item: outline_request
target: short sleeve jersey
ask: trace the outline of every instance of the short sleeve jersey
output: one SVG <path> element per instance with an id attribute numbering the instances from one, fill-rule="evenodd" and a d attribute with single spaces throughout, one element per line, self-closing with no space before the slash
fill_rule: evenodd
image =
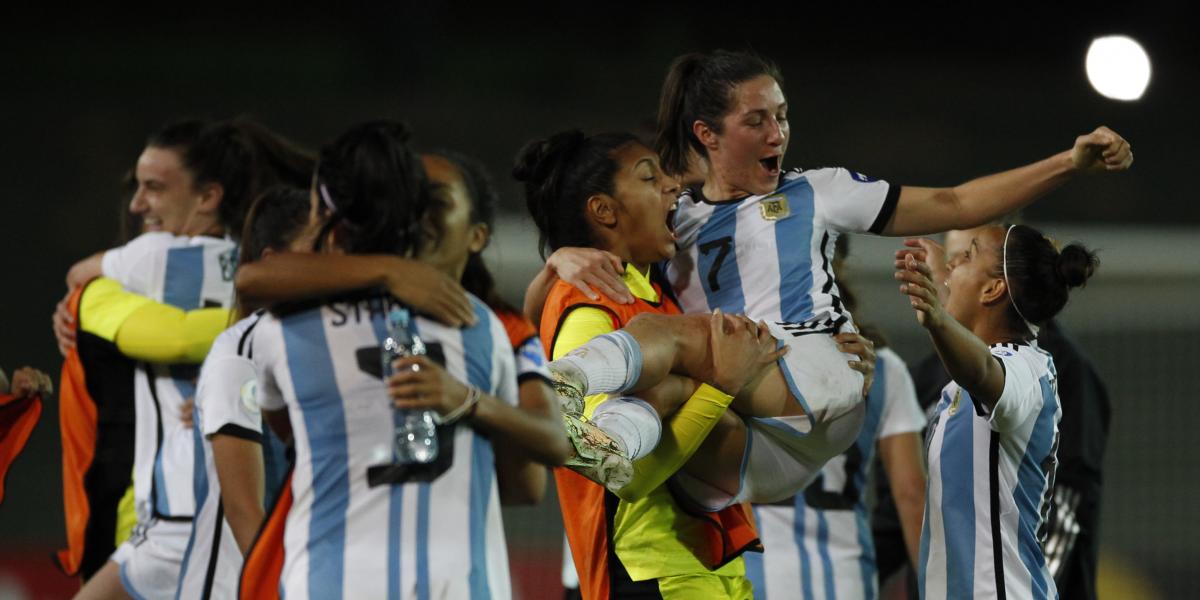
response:
<path id="1" fill-rule="evenodd" d="M 386 336 L 385 316 L 395 300 L 375 297 L 334 302 L 287 314 L 266 314 L 254 331 L 252 353 L 259 372 L 260 406 L 267 411 L 287 408 L 294 437 L 295 465 L 291 482 L 293 504 L 288 514 L 284 536 L 285 559 L 279 588 L 286 598 L 400 598 L 455 597 L 508 598 L 511 592 L 491 441 L 472 427 L 458 423 L 450 433 L 450 444 L 442 435 L 435 477 L 431 481 L 370 485 L 368 468 L 389 462 L 397 416 L 391 406 L 381 374 L 380 347 Z M 418 315 L 413 324 L 433 359 L 443 361 L 448 374 L 514 406 L 518 399 L 513 349 L 498 318 L 480 300 L 471 297 L 479 321 L 469 328 L 453 329 Z"/>
<path id="2" fill-rule="evenodd" d="M 141 363 L 135 371 L 135 403 L 136 407 L 134 477 L 135 504 L 139 521 L 146 522 L 151 518 L 188 519 L 193 517 L 195 501 L 193 489 L 196 441 L 192 428 L 184 425 L 181 410 L 184 401 L 195 396 L 195 380 L 199 370 L 193 365 L 153 365 Z M 103 275 L 118 280 L 126 290 L 184 310 L 206 307 L 231 307 L 233 299 L 233 278 L 237 260 L 237 247 L 232 240 L 203 236 L 189 238 L 158 232 L 142 234 L 124 246 L 105 252 L 102 262 Z"/>
<path id="3" fill-rule="evenodd" d="M 1057 391 L 1057 375 L 1052 358 L 1034 344 L 996 344 L 990 350 L 1006 371 L 1002 395 L 990 410 L 953 381 L 944 388 L 926 438 L 929 476 L 917 574 L 923 597 L 932 600 L 946 598 L 1057 598 L 1055 584 L 1047 568 L 1041 543 L 1055 473 L 1060 407 Z"/>
<path id="4" fill-rule="evenodd" d="M 779 187 L 773 193 L 720 202 L 709 201 L 698 189 L 687 190 L 680 198 L 674 224 L 679 250 L 669 263 L 666 275 L 685 313 L 710 312 L 718 308 L 729 314 L 745 314 L 753 319 L 800 324 L 811 329 L 838 329 L 851 319 L 840 298 L 831 266 L 837 236 L 842 233 L 881 232 L 893 213 L 901 188 L 840 168 L 827 168 L 805 171 L 793 170 L 782 176 Z"/>
<path id="5" fill-rule="evenodd" d="M 925 425 L 925 417 L 917 402 L 912 380 L 902 359 L 889 348 L 880 348 L 876 360 L 876 378 L 866 401 L 866 416 L 859 436 L 846 452 L 830 460 L 813 483 L 784 505 L 755 505 L 754 510 L 765 552 L 746 555 L 746 569 L 758 599 L 795 597 L 801 589 L 805 598 L 821 599 L 854 598 L 874 599 L 878 597 L 874 550 L 868 521 L 867 484 L 879 440 L 899 434 L 919 432 Z"/>
<path id="6" fill-rule="evenodd" d="M 255 396 L 257 374 L 250 357 L 250 336 L 259 318 L 258 313 L 239 321 L 217 337 L 201 369 L 195 398 L 196 448 L 205 469 L 204 475 L 195 478 L 196 514 L 180 574 L 179 598 L 234 598 L 243 558 L 224 514 L 221 497 L 221 487 L 216 468 L 210 436 L 216 434 L 229 435 L 261 444 L 261 416 Z"/>

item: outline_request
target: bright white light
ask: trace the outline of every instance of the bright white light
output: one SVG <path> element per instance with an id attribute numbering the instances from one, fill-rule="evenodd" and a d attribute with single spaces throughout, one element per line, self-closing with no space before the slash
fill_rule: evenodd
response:
<path id="1" fill-rule="evenodd" d="M 1108 98 L 1126 101 L 1140 100 L 1150 80 L 1151 68 L 1149 58 L 1142 46 L 1136 41 L 1126 36 L 1108 36 L 1095 39 L 1088 50 L 1086 58 L 1086 71 L 1090 82 L 1096 91 Z"/>

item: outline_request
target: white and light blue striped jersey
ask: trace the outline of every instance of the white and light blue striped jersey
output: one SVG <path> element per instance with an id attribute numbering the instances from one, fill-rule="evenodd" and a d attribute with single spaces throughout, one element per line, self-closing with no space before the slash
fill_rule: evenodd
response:
<path id="1" fill-rule="evenodd" d="M 903 360 L 889 348 L 880 348 L 877 353 L 874 383 L 866 401 L 866 415 L 858 439 L 846 452 L 828 462 L 817 479 L 794 498 L 778 505 L 755 505 L 754 512 L 765 553 L 745 553 L 746 572 L 753 585 L 755 599 L 853 600 L 877 598 L 878 590 L 875 556 L 866 503 L 870 468 L 874 461 L 878 440 L 899 434 L 919 432 L 927 422 L 916 398 L 914 385 Z"/>
<path id="2" fill-rule="evenodd" d="M 1052 358 L 1034 344 L 996 344 L 990 350 L 1006 370 L 1003 393 L 990 412 L 953 381 L 943 391 L 927 435 L 929 478 L 917 578 L 924 599 L 984 598 L 1037 599 L 1058 597 L 1055 585 L 1046 565 L 1041 540 L 1053 486 L 1061 411 L 1057 391 L 1057 377 Z"/>
<path id="3" fill-rule="evenodd" d="M 513 349 L 518 381 L 523 382 L 528 378 L 540 378 L 548 383 L 552 380 L 547 366 L 546 356 L 539 336 L 533 335 L 520 343 Z"/>
<path id="4" fill-rule="evenodd" d="M 891 217 L 901 188 L 838 167 L 805 171 L 793 170 L 783 175 L 780 186 L 773 193 L 717 203 L 704 198 L 698 189 L 689 189 L 680 197 L 674 222 L 678 251 L 667 267 L 667 277 L 685 313 L 710 312 L 718 308 L 729 314 L 745 314 L 751 319 L 800 324 L 819 330 L 838 329 L 851 319 L 840 298 L 831 267 L 837 235 L 848 232 L 881 232 Z"/>
<path id="5" fill-rule="evenodd" d="M 255 393 L 257 377 L 255 365 L 251 362 L 249 338 L 259 318 L 258 313 L 239 321 L 217 337 L 200 371 L 195 401 L 196 470 L 205 474 L 195 478 L 196 513 L 181 570 L 177 599 L 235 598 L 243 562 L 243 557 L 224 514 L 221 492 L 210 436 L 229 435 L 262 444 L 261 416 Z"/>
<path id="6" fill-rule="evenodd" d="M 196 365 L 154 365 L 142 363 L 135 370 L 135 429 L 134 480 L 135 504 L 139 522 L 145 523 L 151 518 L 186 520 L 192 518 L 194 511 L 193 479 L 203 474 L 195 472 L 194 432 L 181 420 L 181 407 L 186 398 L 195 398 Z M 141 235 L 124 246 L 105 252 L 102 263 L 103 274 L 120 282 L 126 290 L 184 310 L 208 307 L 230 307 L 234 296 L 233 279 L 237 261 L 237 247 L 231 240 L 204 236 L 190 238 L 155 232 Z"/>
<path id="7" fill-rule="evenodd" d="M 289 314 L 264 316 L 253 333 L 253 360 L 259 368 L 259 402 L 264 410 L 288 409 L 296 454 L 292 483 L 294 503 L 286 521 L 284 566 L 280 587 L 285 598 L 509 598 L 511 594 L 507 556 L 496 481 L 493 449 L 490 440 L 462 422 L 443 434 L 433 481 L 369 486 L 367 468 L 389 462 L 396 418 L 381 378 L 380 346 L 386 336 L 385 314 L 395 300 L 374 299 L 340 302 Z M 480 301 L 472 296 L 478 324 L 458 330 L 418 316 L 414 326 L 434 359 L 442 358 L 449 374 L 515 406 L 517 389 L 513 350 L 499 319 Z"/>

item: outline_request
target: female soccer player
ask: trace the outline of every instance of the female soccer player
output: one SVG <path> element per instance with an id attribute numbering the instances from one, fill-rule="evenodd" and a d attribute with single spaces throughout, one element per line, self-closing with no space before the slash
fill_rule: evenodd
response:
<path id="1" fill-rule="evenodd" d="M 244 556 L 263 520 L 265 486 L 277 487 L 279 482 L 265 483 L 262 419 L 255 394 L 257 376 L 249 357 L 250 335 L 261 314 L 253 312 L 217 336 L 202 366 L 197 384 L 195 411 L 197 465 L 204 465 L 205 475 L 196 479 L 196 515 L 182 565 L 177 598 L 231 598 L 235 596 Z M 311 251 L 318 223 L 312 223 L 309 194 L 305 189 L 277 186 L 266 191 L 251 207 L 241 239 L 241 259 L 250 263 L 268 252 Z"/>
<path id="2" fill-rule="evenodd" d="M 869 600 L 879 597 L 875 547 L 872 540 L 867 503 L 870 474 L 877 452 L 884 472 L 874 475 L 886 477 L 896 499 L 904 545 L 914 563 L 918 554 L 926 480 L 920 433 L 926 423 L 905 363 L 887 344 L 879 330 L 860 323 L 863 333 L 873 339 L 877 352 L 875 378 L 865 402 L 867 414 L 857 440 L 839 459 L 830 459 L 814 482 L 786 503 L 754 506 L 754 513 L 764 548 L 763 554 L 746 554 L 748 576 L 753 584 L 756 600 L 791 598 L 799 594 L 812 599 L 858 598 Z M 841 298 L 850 312 L 857 310 L 856 296 L 846 284 L 845 258 L 848 252 L 849 237 L 839 237 L 832 269 L 840 281 Z"/>
<path id="3" fill-rule="evenodd" d="M 262 303 L 293 301 L 380 285 L 409 305 L 451 327 L 475 324 L 476 316 L 464 289 L 485 302 L 505 326 L 518 368 L 520 407 L 537 412 L 545 411 L 545 402 L 554 402 L 544 364 L 546 359 L 536 330 L 521 314 L 500 298 L 482 254 L 490 240 L 498 197 L 484 168 L 477 161 L 457 153 L 443 150 L 423 155 L 421 159 L 432 188 L 429 209 L 422 227 L 425 239 L 414 260 L 388 255 L 274 254 L 258 264 L 247 265 L 238 271 L 239 294 Z M 506 504 L 538 502 L 545 491 L 545 469 L 525 456 L 502 451 L 498 457 L 498 481 L 501 500 Z M 549 458 L 562 449 L 546 448 Z M 518 464 L 509 464 L 507 460 L 519 456 Z"/>
<path id="4" fill-rule="evenodd" d="M 844 364 L 832 334 L 854 328 L 829 267 L 836 237 L 848 231 L 903 236 L 977 226 L 1026 205 L 1076 174 L 1128 169 L 1133 159 L 1129 143 L 1105 126 L 1077 138 L 1072 148 L 1033 164 L 947 188 L 899 187 L 839 168 L 784 172 L 782 162 L 789 141 L 788 106 L 776 67 L 748 53 L 718 51 L 711 54 L 689 54 L 674 60 L 662 89 L 656 147 L 668 174 L 684 173 L 693 152 L 702 156 L 707 167 L 704 185 L 683 193 L 673 222 L 679 252 L 669 263 L 666 275 L 686 314 L 719 310 L 768 321 L 774 336 L 792 348 L 775 374 L 769 373 L 758 389 L 778 389 L 771 410 L 743 414 L 784 415 L 759 434 L 751 448 L 773 447 L 790 460 L 770 472 L 771 493 L 744 489 L 733 495 L 680 482 L 705 504 L 721 506 L 733 499 L 766 499 L 775 490 L 789 496 L 815 477 L 824 461 L 850 446 L 862 422 L 863 377 Z M 621 363 L 620 354 L 659 358 L 641 365 L 640 380 L 623 388 L 652 386 L 678 362 L 674 349 L 685 345 L 660 332 L 650 348 L 637 336 L 608 362 Z M 610 391 L 611 386 L 596 387 L 575 377 L 583 392 Z M 751 464 L 747 483 L 758 479 Z M 592 355 L 606 355 L 599 348 L 587 348 Z M 605 370 L 595 358 L 584 361 Z M 818 429 L 826 432 L 817 439 L 810 432 Z"/>
<path id="5" fill-rule="evenodd" d="M 502 324 L 480 301 L 472 300 L 476 324 L 462 329 L 448 328 L 417 315 L 414 326 L 434 356 L 444 356 L 445 366 L 434 371 L 431 357 L 415 357 L 406 362 L 439 375 L 417 383 L 427 387 L 422 396 L 405 402 L 463 418 L 446 433 L 437 460 L 415 480 L 371 486 L 367 469 L 389 462 L 395 418 L 378 370 L 385 312 L 397 303 L 385 294 L 373 292 L 284 309 L 265 315 L 254 330 L 253 359 L 260 368 L 260 404 L 273 428 L 292 431 L 297 455 L 291 486 L 294 500 L 285 531 L 286 556 L 280 588 L 288 598 L 391 597 L 507 597 L 511 595 L 495 477 L 500 442 L 494 448 L 489 438 L 504 441 L 503 449 L 528 453 L 552 463 L 563 456 L 545 456 L 566 445 L 551 402 L 541 414 L 516 408 L 516 370 Z M 428 203 L 424 171 L 407 146 L 407 131 L 396 123 L 376 122 L 354 127 L 322 149 L 313 192 L 330 211 L 324 242 L 343 252 L 409 254 L 422 246 L 421 222 Z M 467 384 L 449 382 L 441 373 Z"/>
<path id="6" fill-rule="evenodd" d="M 638 398 L 597 396 L 569 410 L 622 440 L 620 449 L 639 461 L 626 486 L 613 486 L 612 464 L 571 459 L 569 466 L 610 485 L 621 501 L 578 475 L 561 469 L 555 473 L 569 540 L 586 597 L 604 598 L 644 593 L 674 597 L 745 597 L 750 591 L 739 554 L 755 542 L 739 506 L 706 518 L 691 515 L 674 500 L 664 483 L 682 467 L 706 477 L 718 461 L 741 453 L 745 428 L 726 411 L 736 393 L 775 365 L 775 340 L 754 325 L 735 321 L 732 333 L 725 330 L 727 316 L 702 316 L 705 336 L 688 355 L 687 371 L 698 379 L 672 378 L 640 393 Z M 674 254 L 673 239 L 666 225 L 679 185 L 661 172 L 655 153 L 628 134 L 589 136 L 573 130 L 528 145 L 519 155 L 513 174 L 525 183 L 528 207 L 550 249 L 587 244 L 613 253 L 626 265 L 622 286 L 639 299 L 631 307 L 589 297 L 561 280 L 552 287 L 541 315 L 541 335 L 556 359 L 591 339 L 625 327 L 633 329 L 648 315 L 679 315 L 679 310 L 650 273 L 654 265 Z M 659 445 L 657 414 L 666 417 Z M 719 432 L 709 433 L 724 417 L 727 421 Z"/>
<path id="7" fill-rule="evenodd" d="M 302 185 L 312 161 L 308 155 L 260 125 L 243 119 L 221 122 L 187 121 L 171 124 L 151 137 L 137 163 L 136 174 L 138 186 L 129 208 L 141 216 L 148 232 L 123 246 L 78 262 L 68 273 L 68 286 L 80 285 L 102 274 L 113 278 L 126 290 L 185 310 L 209 306 L 228 307 L 232 301 L 232 279 L 236 261 L 236 238 L 249 203 L 265 185 L 279 181 Z M 129 540 L 120 546 L 103 568 L 80 590 L 80 598 L 145 597 L 174 597 L 194 511 L 193 473 L 195 442 L 186 403 L 194 394 L 195 365 L 160 364 L 139 366 L 135 375 L 135 402 L 134 495 L 138 524 Z M 205 342 L 220 332 L 218 327 Z"/>
<path id="8" fill-rule="evenodd" d="M 1070 289 L 1084 285 L 1098 265 L 1096 257 L 1081 245 L 1071 244 L 1061 250 L 1034 228 L 1018 225 L 988 227 L 975 237 L 966 253 L 950 262 L 948 275 L 930 266 L 940 263 L 940 247 L 925 243 L 934 252 L 913 248 L 898 252 L 895 274 L 952 380 L 943 391 L 927 436 L 929 480 L 917 578 L 924 598 L 1055 598 L 1058 593 L 1046 567 L 1041 541 L 1056 467 L 1057 424 L 1061 414 L 1057 392 L 1057 377 L 1052 358 L 1036 346 L 1036 325 L 1056 315 L 1067 302 Z"/>

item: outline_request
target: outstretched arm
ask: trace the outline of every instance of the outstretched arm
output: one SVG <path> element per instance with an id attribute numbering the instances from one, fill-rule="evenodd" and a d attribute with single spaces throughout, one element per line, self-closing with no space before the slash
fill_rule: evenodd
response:
<path id="1" fill-rule="evenodd" d="M 473 324 L 475 320 L 473 308 L 460 284 L 435 268 L 420 262 L 389 255 L 344 255 L 293 253 L 272 253 L 255 262 L 239 266 L 236 278 L 237 291 L 244 303 L 255 306 L 264 306 L 279 302 L 324 296 L 374 286 L 384 286 L 395 296 L 415 309 L 453 327 Z"/>
<path id="2" fill-rule="evenodd" d="M 903 282 L 899 291 L 908 296 L 919 322 L 927 331 L 942 362 L 951 378 L 970 393 L 973 398 L 987 406 L 989 410 L 993 408 L 1003 392 L 1005 377 L 1004 369 L 985 343 L 948 313 L 939 299 L 930 275 L 930 266 L 915 259 L 912 254 L 906 254 L 903 259 L 897 259 L 895 278 Z"/>
<path id="3" fill-rule="evenodd" d="M 138 360 L 168 364 L 182 363 L 197 364 L 203 361 L 213 341 L 230 323 L 230 310 L 222 308 L 205 308 L 185 311 L 124 290 L 116 280 L 101 278 L 88 283 L 80 300 L 79 311 L 79 326 L 82 330 L 114 343 L 122 354 Z M 74 326 L 69 322 L 64 322 L 61 329 L 69 329 L 72 335 L 67 339 L 60 335 L 60 315 L 69 315 L 61 302 L 55 318 L 55 330 L 62 351 L 74 345 Z"/>
<path id="4" fill-rule="evenodd" d="M 1075 174 L 1126 170 L 1132 165 L 1133 155 L 1129 143 L 1107 127 L 1100 127 L 1091 133 L 1077 138 L 1072 148 L 1035 163 L 1007 171 L 978 178 L 951 188 L 903 187 L 893 216 L 883 231 L 883 235 L 896 236 L 923 235 L 956 229 L 966 229 L 982 225 L 1015 211 L 1039 198 L 1062 184 Z"/>

